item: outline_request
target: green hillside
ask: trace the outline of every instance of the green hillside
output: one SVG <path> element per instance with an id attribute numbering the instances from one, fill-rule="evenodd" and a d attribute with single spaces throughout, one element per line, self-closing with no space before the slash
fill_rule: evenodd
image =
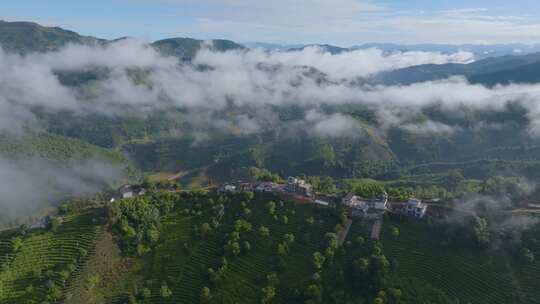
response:
<path id="1" fill-rule="evenodd" d="M 58 27 L 45 27 L 35 23 L 27 22 L 8 22 L 0 20 L 0 44 L 4 50 L 17 53 L 24 54 L 32 52 L 41 52 L 54 51 L 70 43 L 79 44 L 97 44 L 105 42 L 105 40 L 86 36 L 82 36 L 72 31 L 62 29 Z"/>
<path id="2" fill-rule="evenodd" d="M 161 53 L 165 55 L 178 57 L 183 61 L 191 61 L 199 50 L 205 45 L 211 49 L 217 51 L 222 51 L 244 49 L 244 47 L 232 41 L 219 39 L 204 41 L 191 38 L 171 38 L 167 39 L 161 40 L 152 43 L 152 46 Z"/>
<path id="3" fill-rule="evenodd" d="M 381 242 L 369 239 L 373 220 L 354 218 L 348 234 L 341 247 L 337 238 L 347 221 L 346 214 L 338 208 L 290 203 L 270 194 L 241 193 L 225 196 L 200 191 L 180 192 L 158 190 L 136 198 L 118 201 L 96 209 L 66 208 L 75 212 L 63 217 L 63 223 L 47 229 L 30 231 L 25 234 L 9 231 L 0 234 L 0 303 L 42 303 L 60 298 L 65 303 L 89 304 L 94 303 L 353 303 L 440 303 L 445 304 L 468 303 L 537 303 L 538 291 L 535 285 L 540 274 L 539 261 L 525 261 L 512 253 L 513 242 L 502 243 L 498 248 L 483 249 L 468 245 L 468 236 L 453 224 L 418 220 L 394 216 L 385 216 Z M 536 236 L 540 226 L 536 225 L 524 232 L 521 242 L 535 255 L 540 254 Z"/>
<path id="4" fill-rule="evenodd" d="M 406 84 L 443 79 L 454 76 L 459 75 L 467 77 L 473 83 L 477 83 L 491 86 L 497 84 L 522 83 L 535 83 L 539 81 L 539 76 L 537 67 L 540 61 L 540 54 L 535 53 L 524 55 L 510 55 L 480 60 L 469 64 L 441 64 L 443 65 L 430 64 L 415 66 L 383 73 L 377 77 L 377 80 L 387 84 Z"/>
<path id="5" fill-rule="evenodd" d="M 116 163 L 127 163 L 126 159 L 122 154 L 115 151 L 99 147 L 82 140 L 70 138 L 48 133 L 43 133 L 31 134 L 29 133 L 24 135 L 0 135 L 0 155 L 7 158 L 37 158 L 60 162 L 90 159 L 99 159 Z"/>
<path id="6" fill-rule="evenodd" d="M 485 251 L 467 248 L 452 242 L 448 242 L 448 234 L 439 226 L 413 220 L 390 218 L 385 223 L 382 239 L 387 257 L 396 260 L 399 267 L 397 273 L 400 277 L 406 280 L 419 280 L 430 284 L 465 303 L 538 303 L 538 289 L 530 286 L 537 277 L 538 264 L 521 265 L 511 258 L 507 252 L 501 250 Z M 392 234 L 392 227 L 399 227 L 399 237 L 395 238 Z"/>
<path id="7" fill-rule="evenodd" d="M 8 304 L 54 302 L 62 298 L 64 288 L 71 278 L 75 276 L 93 250 L 95 236 L 101 228 L 99 218 L 96 213 L 84 213 L 63 218 L 58 228 L 53 228 L 49 231 L 35 231 L 28 235 L 13 236 L 8 239 L 0 239 L 0 246 L 2 253 L 0 276 L 0 302 Z"/>

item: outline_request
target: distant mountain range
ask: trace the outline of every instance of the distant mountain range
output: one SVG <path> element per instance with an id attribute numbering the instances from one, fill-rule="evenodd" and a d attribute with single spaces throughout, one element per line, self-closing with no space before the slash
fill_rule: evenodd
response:
<path id="1" fill-rule="evenodd" d="M 71 43 L 73 44 L 94 45 L 105 44 L 124 39 L 127 37 L 111 40 L 107 40 L 89 36 L 82 36 L 77 33 L 57 27 L 45 27 L 35 23 L 29 22 L 8 22 L 0 20 L 0 44 L 4 50 L 24 54 L 35 52 L 43 52 L 56 50 Z M 191 60 L 202 46 L 206 45 L 212 49 L 220 51 L 225 51 L 231 49 L 244 49 L 245 47 L 232 41 L 226 40 L 198 40 L 190 38 L 172 38 L 157 41 L 150 44 L 163 54 L 176 56 L 183 60 Z"/>
<path id="2" fill-rule="evenodd" d="M 445 64 L 439 65 L 431 64 L 414 66 L 382 73 L 375 77 L 375 81 L 379 83 L 390 84 L 408 84 L 427 81 L 443 79 L 453 76 L 461 75 L 466 77 L 470 82 L 488 85 L 515 83 L 533 83 L 540 82 L 540 53 L 518 56 L 513 56 L 509 55 L 505 56 L 484 59 L 468 64 Z"/>
<path id="3" fill-rule="evenodd" d="M 44 27 L 38 24 L 29 22 L 6 22 L 0 20 L 0 43 L 6 51 L 21 53 L 22 54 L 30 52 L 43 52 L 56 50 L 70 43 L 85 44 L 96 44 L 105 43 L 106 40 L 93 37 L 79 35 L 75 32 L 56 27 Z"/>
<path id="4" fill-rule="evenodd" d="M 342 47 L 325 44 L 309 44 L 285 45 L 268 43 L 252 42 L 242 44 L 249 48 L 259 48 L 267 50 L 274 50 L 289 51 L 300 50 L 310 46 L 318 46 L 334 54 L 354 50 L 376 48 L 380 49 L 386 52 L 412 51 L 438 52 L 447 54 L 462 51 L 470 52 L 474 54 L 476 59 L 482 59 L 492 57 L 496 57 L 508 55 L 523 55 L 538 52 L 540 52 L 540 45 L 514 44 L 477 45 L 471 44 L 456 45 L 446 44 L 426 44 L 404 45 L 388 43 L 369 43 L 347 47 Z"/>
<path id="5" fill-rule="evenodd" d="M 444 64 L 440 65 L 432 64 L 415 66 L 382 73 L 370 80 L 376 83 L 391 84 L 408 84 L 418 82 L 448 78 L 452 76 L 462 75 L 468 78 L 470 82 L 490 85 L 512 83 L 510 82 L 531 83 L 540 82 L 540 45 L 508 44 L 502 45 L 450 45 L 428 44 L 408 45 L 371 43 L 346 48 L 325 44 L 301 45 L 284 45 L 252 42 L 243 45 L 229 40 L 199 40 L 191 38 L 170 38 L 157 41 L 149 44 L 163 54 L 177 57 L 183 61 L 190 61 L 204 45 L 218 51 L 225 51 L 234 49 L 257 48 L 268 50 L 293 51 L 301 50 L 311 46 L 317 46 L 332 54 L 337 54 L 359 49 L 378 48 L 386 52 L 405 51 L 429 51 L 445 53 L 453 53 L 459 51 L 469 51 L 474 53 L 479 60 L 470 64 Z M 34 52 L 54 51 L 70 43 L 90 45 L 97 45 L 110 43 L 124 38 L 109 40 L 80 35 L 75 32 L 56 27 L 45 27 L 35 23 L 27 22 L 10 22 L 0 21 L 0 45 L 7 51 L 23 54 Z"/>

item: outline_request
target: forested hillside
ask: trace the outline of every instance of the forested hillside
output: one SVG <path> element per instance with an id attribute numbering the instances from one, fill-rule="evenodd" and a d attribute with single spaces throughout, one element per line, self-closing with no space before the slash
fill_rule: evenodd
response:
<path id="1" fill-rule="evenodd" d="M 62 206 L 57 217 L 46 227 L 35 230 L 14 230 L 0 233 L 0 298 L 3 303 L 40 302 L 87 303 L 261 303 L 437 303 L 536 303 L 537 293 L 534 283 L 539 274 L 534 256 L 540 253 L 535 243 L 536 224 L 519 233 L 522 237 L 497 248 L 485 247 L 475 227 L 461 224 L 419 220 L 397 214 L 385 215 L 381 241 L 372 240 L 371 226 L 373 222 L 367 218 L 352 218 L 350 228 L 346 209 L 284 201 L 271 194 L 245 192 L 222 196 L 202 191 L 178 192 L 167 190 L 153 190 L 143 196 L 105 204 L 95 201 L 78 201 Z M 519 231 L 511 229 L 504 235 L 493 235 L 487 237 L 504 239 Z M 344 229 L 348 231 L 341 240 Z"/>

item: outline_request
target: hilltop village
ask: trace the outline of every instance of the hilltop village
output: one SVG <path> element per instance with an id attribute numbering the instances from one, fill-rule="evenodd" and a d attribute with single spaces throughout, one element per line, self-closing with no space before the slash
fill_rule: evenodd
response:
<path id="1" fill-rule="evenodd" d="M 399 212 L 420 219 L 424 218 L 428 213 L 428 205 L 421 200 L 416 198 L 410 198 L 406 203 L 400 202 L 390 202 L 388 194 L 384 191 L 378 198 L 365 198 L 358 196 L 351 192 L 344 196 L 334 195 L 335 196 L 324 195 L 316 193 L 313 186 L 301 179 L 290 176 L 284 184 L 280 184 L 272 182 L 261 182 L 257 183 L 249 182 L 227 183 L 220 186 L 216 191 L 221 194 L 240 192 L 268 192 L 273 193 L 279 196 L 283 199 L 292 200 L 298 203 L 310 203 L 325 206 L 335 207 L 341 205 L 347 207 L 351 217 L 380 217 L 385 212 Z M 429 201 L 438 201 L 438 199 L 432 199 Z"/>
<path id="2" fill-rule="evenodd" d="M 371 238 L 377 240 L 380 238 L 384 212 L 391 212 L 406 215 L 413 218 L 422 219 L 428 215 L 428 205 L 421 200 L 416 198 L 411 198 L 406 202 L 390 202 L 388 194 L 384 191 L 378 198 L 365 198 L 358 196 L 351 192 L 344 196 L 337 196 L 320 195 L 315 191 L 313 186 L 302 179 L 290 176 L 284 184 L 280 184 L 272 182 L 267 182 L 253 183 L 249 182 L 227 183 L 220 186 L 217 190 L 218 194 L 223 194 L 241 192 L 267 192 L 276 194 L 283 200 L 291 201 L 303 204 L 315 204 L 334 208 L 342 205 L 348 209 L 349 220 L 340 234 L 339 238 L 341 243 L 345 240 L 350 227 L 354 218 L 367 220 L 372 222 Z M 438 199 L 433 199 L 430 201 L 438 201 Z"/>

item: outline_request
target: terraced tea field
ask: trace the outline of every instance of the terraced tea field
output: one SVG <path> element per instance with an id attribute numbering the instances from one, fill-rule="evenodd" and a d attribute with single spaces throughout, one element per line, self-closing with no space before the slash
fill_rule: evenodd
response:
<path id="1" fill-rule="evenodd" d="M 48 231 L 36 231 L 23 238 L 22 246 L 18 252 L 11 257 L 9 263 L 0 270 L 0 304 L 41 303 L 47 300 L 51 301 L 62 298 L 62 290 L 70 277 L 76 273 L 93 249 L 95 237 L 101 226 L 94 213 L 88 213 L 66 218 L 56 232 Z M 7 245 L 5 240 L 0 240 L 0 250 L 4 251 Z"/>
<path id="2" fill-rule="evenodd" d="M 465 303 L 498 303 L 502 304 L 513 303 L 538 303 L 538 299 L 531 301 L 524 302 L 524 292 L 510 269 L 508 258 L 500 254 L 490 254 L 477 250 L 456 248 L 441 245 L 441 235 L 424 222 L 412 221 L 396 222 L 396 220 L 385 220 L 382 239 L 384 246 L 384 253 L 390 259 L 396 259 L 399 265 L 398 274 L 404 278 L 416 279 L 428 283 Z M 392 224 L 400 228 L 400 237 L 393 237 L 391 233 Z"/>
<path id="3" fill-rule="evenodd" d="M 212 303 L 259 303 L 261 296 L 261 289 L 266 285 L 266 275 L 275 272 L 279 273 L 280 285 L 278 295 L 292 294 L 294 290 L 304 288 L 313 273 L 311 258 L 313 252 L 324 249 L 325 233 L 333 230 L 338 218 L 321 214 L 329 211 L 311 206 L 298 206 L 287 203 L 277 208 L 278 220 L 274 219 L 267 211 L 266 205 L 269 200 L 277 198 L 264 196 L 255 198 L 248 206 L 252 212 L 248 219 L 253 226 L 253 231 L 242 233 L 242 242 L 248 241 L 251 246 L 237 257 L 226 255 L 223 249 L 226 234 L 232 231 L 235 220 L 241 217 L 242 206 L 240 202 L 232 201 L 227 204 L 222 226 L 213 233 L 202 240 L 194 237 L 192 233 L 193 227 L 199 220 L 192 216 L 175 213 L 164 219 L 160 243 L 145 259 L 146 268 L 143 273 L 149 274 L 145 279 L 151 287 L 151 303 L 200 303 L 202 288 L 206 286 L 212 289 Z M 292 233 L 296 239 L 285 259 L 286 267 L 279 272 L 276 260 L 277 246 L 287 233 Z M 208 268 L 216 269 L 221 265 L 222 257 L 226 257 L 228 266 L 221 281 L 215 284 L 210 282 Z M 165 281 L 173 294 L 165 300 L 160 294 L 160 287 Z M 269 228 L 270 236 L 264 238 L 257 233 L 260 226 Z M 310 226 L 305 220 L 313 215 L 317 222 Z M 288 219 L 285 225 L 281 218 L 285 215 Z"/>

